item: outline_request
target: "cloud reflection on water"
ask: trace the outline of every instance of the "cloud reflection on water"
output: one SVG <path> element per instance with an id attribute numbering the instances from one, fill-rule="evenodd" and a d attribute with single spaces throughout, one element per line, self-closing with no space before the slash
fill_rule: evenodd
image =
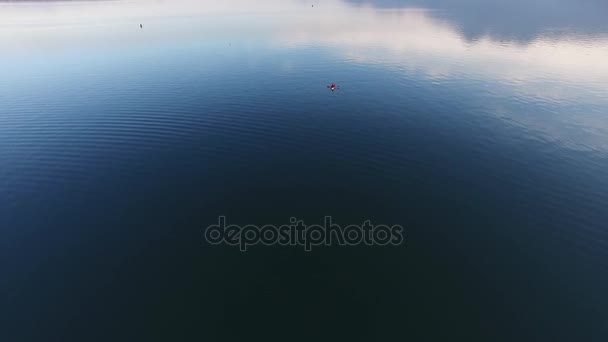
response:
<path id="1" fill-rule="evenodd" d="M 47 40 L 59 39 L 49 27 L 75 27 L 97 25 L 104 27 L 103 36 L 109 39 L 114 35 L 124 35 L 123 29 L 126 22 L 131 25 L 140 21 L 173 17 L 173 24 L 190 35 L 205 34 L 205 30 L 219 36 L 225 33 L 244 35 L 262 32 L 267 42 L 278 42 L 284 46 L 326 45 L 356 61 L 382 61 L 409 67 L 429 67 L 434 75 L 487 74 L 509 80 L 515 83 L 534 77 L 575 80 L 602 87 L 608 79 L 608 34 L 603 35 L 583 35 L 564 27 L 555 27 L 551 34 L 540 34 L 528 43 L 501 40 L 480 31 L 475 41 L 468 40 L 454 23 L 433 10 L 417 9 L 404 9 L 382 10 L 369 6 L 357 7 L 351 3 L 368 3 L 361 0 L 331 0 L 317 1 L 317 7 L 311 8 L 300 0 L 266 0 L 254 2 L 244 0 L 210 1 L 179 0 L 175 1 L 145 1 L 53 3 L 1 4 L 0 17 L 0 37 L 6 45 L 17 49 L 43 43 Z M 440 1 L 429 1 L 432 6 L 463 8 Z M 155 32 L 160 39 L 171 31 L 164 23 L 164 31 Z M 397 3 L 415 5 L 427 2 L 409 0 Z M 391 4 L 398 2 L 386 0 L 372 3 Z M 69 34 L 74 37 L 80 36 L 76 28 Z M 511 25 L 512 30 L 522 30 L 518 25 Z M 478 0 L 460 0 L 468 4 Z M 183 17 L 197 18 L 184 22 Z M 126 41 L 134 37 L 120 37 Z M 555 30 L 562 32 L 555 36 Z"/>
<path id="2" fill-rule="evenodd" d="M 608 22 L 605 17 L 608 13 L 608 2 L 601 0 L 511 0 L 507 1 L 487 0 L 344 0 L 356 6 L 372 6 L 376 8 L 394 9 L 420 7 L 434 10 L 433 17 L 448 19 L 468 40 L 475 40 L 489 35 L 496 40 L 511 40 L 523 43 L 536 40 L 539 36 L 552 35 L 558 35 L 564 31 L 577 31 L 583 34 L 606 34 L 608 30 Z"/>
<path id="3" fill-rule="evenodd" d="M 558 27 L 560 13 L 571 8 L 571 0 L 565 0 L 556 8 L 540 7 L 520 18 L 502 14 L 490 5 L 476 4 L 481 12 L 471 12 L 471 7 L 454 5 L 454 2 L 430 1 L 432 9 L 421 8 L 421 1 L 406 1 L 402 3 L 420 8 L 379 8 L 362 1 L 348 0 L 332 0 L 316 1 L 314 8 L 299 0 L 264 0 L 253 2 L 247 0 L 207 1 L 179 0 L 175 1 L 148 1 L 0 4 L 0 40 L 6 49 L 27 53 L 43 46 L 46 51 L 68 47 L 105 44 L 128 46 L 135 44 L 197 39 L 214 40 L 238 38 L 245 41 L 255 36 L 257 44 L 279 49 L 294 49 L 323 48 L 347 63 L 379 65 L 406 74 L 414 72 L 423 79 L 438 83 L 457 80 L 490 85 L 487 96 L 493 97 L 514 97 L 531 102 L 541 101 L 557 108 L 562 104 L 588 106 L 589 115 L 565 118 L 558 126 L 580 127 L 587 131 L 581 147 L 608 150 L 608 124 L 602 114 L 608 106 L 608 35 L 603 24 L 598 23 L 595 15 L 589 16 L 588 27 L 571 25 L 585 20 L 585 15 L 574 15 Z M 543 118 L 521 115 L 510 119 L 559 139 L 562 135 Z M 493 16 L 502 18 L 501 30 L 482 24 L 488 19 L 482 14 L 492 9 Z M 462 16 L 468 7 L 470 15 L 478 14 L 475 20 L 482 28 L 470 34 L 471 27 Z M 607 6 L 591 0 L 577 11 L 599 12 Z M 515 8 L 529 9 L 531 5 L 516 1 L 506 6 L 512 14 Z M 149 23 L 140 34 L 128 34 L 138 22 Z M 474 0 L 460 0 L 460 4 L 474 4 Z M 501 37 L 528 37 L 509 41 Z M 496 107 L 493 112 L 499 113 L 504 109 Z"/>

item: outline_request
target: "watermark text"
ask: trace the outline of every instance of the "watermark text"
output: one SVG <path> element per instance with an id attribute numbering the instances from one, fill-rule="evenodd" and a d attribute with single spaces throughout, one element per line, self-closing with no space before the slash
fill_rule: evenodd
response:
<path id="1" fill-rule="evenodd" d="M 227 224 L 225 216 L 219 216 L 217 224 L 210 225 L 205 229 L 204 238 L 206 242 L 214 245 L 223 244 L 238 246 L 241 251 L 246 251 L 250 246 L 261 245 L 301 246 L 307 251 L 311 251 L 314 246 L 356 246 L 360 245 L 373 246 L 392 246 L 401 245 L 404 241 L 405 230 L 401 225 L 373 225 L 370 220 L 366 220 L 360 225 L 350 225 L 343 227 L 334 223 L 331 216 L 325 216 L 323 224 L 308 225 L 294 217 L 290 218 L 289 224 L 279 225 L 247 225 L 241 226 L 233 224 Z"/>

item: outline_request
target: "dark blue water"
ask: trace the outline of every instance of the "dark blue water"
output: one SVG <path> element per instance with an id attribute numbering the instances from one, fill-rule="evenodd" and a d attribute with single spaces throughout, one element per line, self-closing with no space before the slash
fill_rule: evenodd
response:
<path id="1" fill-rule="evenodd" d="M 608 337 L 608 31 L 606 5 L 602 1 L 461 2 L 433 1 L 317 1 L 312 4 L 294 1 L 252 3 L 235 0 L 220 4 L 205 2 L 136 2 L 0 3 L 0 296 L 0 339 L 8 341 L 71 340 L 356 340 L 605 341 Z M 308 253 L 299 247 L 256 246 L 243 253 L 231 246 L 212 246 L 203 241 L 203 230 L 221 215 L 236 224 L 285 224 L 293 215 L 309 223 L 320 223 L 327 214 L 343 226 L 368 221 L 405 226 L 405 244 L 398 246 L 319 247 Z M 326 86 L 334 81 L 341 88 L 333 93 Z"/>

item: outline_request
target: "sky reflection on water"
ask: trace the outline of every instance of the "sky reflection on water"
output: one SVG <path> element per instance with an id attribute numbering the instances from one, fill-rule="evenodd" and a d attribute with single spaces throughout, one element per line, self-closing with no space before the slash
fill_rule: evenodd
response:
<path id="1" fill-rule="evenodd" d="M 300 1 L 247 1 L 205 2 L 181 0 L 173 2 L 149 1 L 0 4 L 0 41 L 8 49 L 4 57 L 19 63 L 45 58 L 55 51 L 86 51 L 100 46 L 119 47 L 154 45 L 163 42 L 174 44 L 191 44 L 195 41 L 216 42 L 225 45 L 230 42 L 254 49 L 322 50 L 346 63 L 374 65 L 441 86 L 462 83 L 473 93 L 483 94 L 486 98 L 514 98 L 510 103 L 542 104 L 555 120 L 550 122 L 542 115 L 521 112 L 515 118 L 512 111 L 485 100 L 488 112 L 498 116 L 509 111 L 507 119 L 519 126 L 539 133 L 549 140 L 562 142 L 564 147 L 582 150 L 608 151 L 608 124 L 603 115 L 608 105 L 608 26 L 603 19 L 607 5 L 603 2 L 548 1 L 534 5 L 521 1 L 502 3 L 469 0 L 456 2 L 438 1 L 314 1 L 314 8 Z M 568 106 L 585 108 L 586 115 L 569 115 Z M 146 28 L 140 32 L 133 28 L 142 21 Z"/>
<path id="2" fill-rule="evenodd" d="M 0 66 L 0 234 L 0 254 L 11 263 L 0 293 L 11 293 L 9 329 L 32 340 L 72 333 L 79 326 L 86 336 L 129 330 L 135 337 L 146 331 L 158 339 L 160 330 L 175 340 L 175 330 L 204 335 L 208 341 L 232 332 L 239 341 L 252 337 L 250 328 L 266 328 L 271 316 L 286 333 L 303 330 L 299 322 L 321 321 L 341 339 L 394 340 L 407 336 L 449 335 L 430 339 L 497 340 L 510 336 L 517 340 L 594 340 L 606 334 L 608 267 L 608 190 L 608 34 L 604 2 L 571 0 L 503 1 L 409 1 L 300 0 L 138 1 L 0 2 Z M 247 253 L 200 244 L 201 229 L 226 214 L 233 223 L 283 223 L 292 215 L 312 222 L 329 214 L 346 224 L 369 220 L 406 225 L 408 240 L 402 248 L 320 248 L 309 254 L 296 249 L 260 248 Z M 335 81 L 341 89 L 333 93 L 325 87 Z M 103 329 L 90 329 L 92 320 Z"/>

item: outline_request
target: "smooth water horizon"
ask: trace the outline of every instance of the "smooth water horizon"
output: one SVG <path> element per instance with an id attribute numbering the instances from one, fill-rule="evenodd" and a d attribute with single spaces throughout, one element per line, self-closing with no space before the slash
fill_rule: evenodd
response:
<path id="1" fill-rule="evenodd" d="M 370 0 L 152 1 L 124 0 L 116 1 L 0 1 L 0 341 L 79 340 L 340 340 L 607 341 L 608 333 L 608 2 L 601 0 L 487 0 Z M 371 222 L 405 227 L 405 242 L 398 246 L 319 246 L 308 252 L 297 246 L 253 246 L 244 253 L 234 246 L 206 244 L 203 231 L 223 216 L 234 225 L 286 224 L 293 217 L 318 225 L 329 215 L 342 226 Z"/>

